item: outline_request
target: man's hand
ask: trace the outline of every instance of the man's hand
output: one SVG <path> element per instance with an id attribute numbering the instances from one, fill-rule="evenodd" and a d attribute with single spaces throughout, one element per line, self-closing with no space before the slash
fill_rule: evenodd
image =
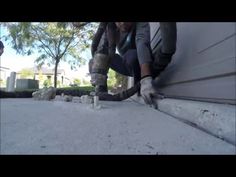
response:
<path id="1" fill-rule="evenodd" d="M 156 91 L 155 90 L 152 85 L 152 77 L 150 76 L 146 76 L 148 77 L 144 77 L 143 80 L 142 78 L 140 82 L 141 86 L 141 94 L 146 104 L 149 104 L 151 106 L 153 105 L 156 109 L 156 104 L 154 99 Z"/>

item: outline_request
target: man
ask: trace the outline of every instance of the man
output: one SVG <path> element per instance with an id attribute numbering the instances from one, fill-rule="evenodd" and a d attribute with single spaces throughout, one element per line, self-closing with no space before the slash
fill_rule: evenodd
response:
<path id="1" fill-rule="evenodd" d="M 4 46 L 1 40 L 0 43 L 0 56 L 3 54 L 4 50 Z"/>
<path id="2" fill-rule="evenodd" d="M 93 41 L 92 46 L 92 54 L 95 58 L 95 51 L 100 54 L 105 54 L 102 60 L 108 62 L 109 60 L 109 67 L 121 74 L 134 77 L 134 82 L 136 83 L 140 81 L 141 87 L 140 91 L 141 95 L 146 103 L 150 105 L 154 105 L 154 99 L 155 91 L 152 84 L 152 80 L 157 76 L 158 76 L 163 69 L 163 67 L 159 65 L 154 65 L 155 61 L 152 55 L 150 44 L 150 27 L 148 22 L 116 22 L 114 23 L 110 22 L 105 23 L 100 23 L 99 27 Z M 91 60 L 90 63 L 91 82 L 93 85 L 95 76 L 100 75 L 104 81 L 104 76 L 108 70 L 102 72 L 91 69 L 94 64 L 95 60 Z M 102 82 L 100 91 L 106 92 L 107 90 L 106 82 Z M 114 48 L 118 49 L 119 54 L 115 54 Z M 159 54 L 162 55 L 161 50 L 159 50 Z M 105 55 L 110 56 L 106 59 Z M 167 56 L 171 57 L 173 53 Z M 100 41 L 99 46 L 98 41 Z"/>

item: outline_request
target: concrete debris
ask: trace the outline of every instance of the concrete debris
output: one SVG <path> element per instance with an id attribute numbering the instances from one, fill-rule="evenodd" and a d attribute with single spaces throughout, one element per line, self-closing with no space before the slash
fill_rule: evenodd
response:
<path id="1" fill-rule="evenodd" d="M 75 96 L 74 98 L 73 96 L 72 102 L 75 103 L 81 103 L 81 98 L 77 96 Z"/>
<path id="2" fill-rule="evenodd" d="M 94 101 L 93 99 L 94 106 L 98 106 L 99 102 L 99 97 L 97 96 L 95 96 L 93 97 Z"/>
<path id="3" fill-rule="evenodd" d="M 83 95 L 82 97 L 81 95 L 81 103 L 86 104 L 92 104 L 93 102 L 93 100 L 91 96 L 87 95 Z"/>
<path id="4" fill-rule="evenodd" d="M 52 87 L 48 87 L 50 88 L 44 88 L 32 93 L 32 97 L 36 100 L 51 100 L 55 98 L 56 94 L 56 88 Z"/>
<path id="5" fill-rule="evenodd" d="M 61 96 L 57 95 L 54 100 L 55 101 L 61 101 L 70 102 L 77 103 L 88 104 L 92 104 L 93 102 L 93 97 L 88 95 L 84 95 L 80 97 L 76 96 L 67 95 L 61 94 Z"/>
<path id="6" fill-rule="evenodd" d="M 63 97 L 65 102 L 72 102 L 73 97 L 70 95 L 66 95 Z"/>
<path id="7" fill-rule="evenodd" d="M 96 109 L 97 110 L 101 109 L 101 105 L 99 103 L 99 97 L 97 96 L 84 95 L 80 97 L 72 97 L 71 95 L 67 95 L 61 94 L 61 96 L 57 95 L 54 100 L 55 101 L 71 102 L 75 103 L 90 104 L 90 106 L 92 109 Z"/>
<path id="8" fill-rule="evenodd" d="M 54 99 L 54 101 L 63 101 L 63 97 L 58 95 L 56 95 Z"/>
<path id="9" fill-rule="evenodd" d="M 53 100 L 56 101 L 70 102 L 77 103 L 81 103 L 81 98 L 77 96 L 74 97 L 70 95 L 66 95 L 62 94 L 60 97 L 60 95 L 56 95 L 55 99 Z"/>
<path id="10" fill-rule="evenodd" d="M 94 96 L 93 98 L 93 102 L 92 107 L 94 109 L 101 109 L 101 105 L 99 103 L 99 97 L 98 96 Z"/>

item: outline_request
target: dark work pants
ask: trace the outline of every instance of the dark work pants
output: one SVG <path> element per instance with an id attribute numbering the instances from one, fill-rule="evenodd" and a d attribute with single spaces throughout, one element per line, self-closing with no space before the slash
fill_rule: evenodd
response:
<path id="1" fill-rule="evenodd" d="M 115 54 L 115 55 L 112 59 L 110 64 L 110 68 L 119 73 L 123 75 L 130 76 L 130 77 L 134 77 L 134 83 L 137 83 L 141 78 L 140 67 L 137 56 L 137 50 L 135 49 L 130 49 L 122 56 Z"/>
<path id="2" fill-rule="evenodd" d="M 136 84 L 141 78 L 141 72 L 139 62 L 138 63 L 137 50 L 135 49 L 130 49 L 122 56 L 115 54 L 113 58 L 111 59 L 110 68 L 119 73 L 126 76 L 134 77 L 134 83 Z M 91 74 L 92 61 L 91 59 L 89 62 L 89 71 Z M 151 69 L 154 74 L 152 66 Z M 153 78 L 155 77 L 154 75 Z"/>

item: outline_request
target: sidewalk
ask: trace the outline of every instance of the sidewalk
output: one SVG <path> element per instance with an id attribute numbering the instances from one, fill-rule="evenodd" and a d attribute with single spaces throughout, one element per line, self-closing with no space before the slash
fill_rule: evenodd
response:
<path id="1" fill-rule="evenodd" d="M 235 154 L 236 150 L 234 146 L 191 126 L 184 123 L 168 115 L 138 103 L 129 100 L 120 102 L 101 102 L 102 106 L 102 110 L 93 110 L 86 104 L 55 101 L 35 101 L 30 98 L 28 99 L 0 99 L 1 105 L 1 154 L 160 154 Z"/>

